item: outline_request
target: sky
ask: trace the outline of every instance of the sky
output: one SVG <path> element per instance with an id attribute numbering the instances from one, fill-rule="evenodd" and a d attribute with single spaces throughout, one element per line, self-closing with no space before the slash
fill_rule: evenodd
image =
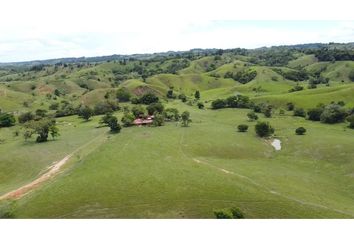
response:
<path id="1" fill-rule="evenodd" d="M 327 12 L 336 12 L 335 6 L 326 4 L 326 0 L 321 2 L 327 7 L 316 16 L 309 9 L 311 4 L 305 0 L 308 7 L 304 8 L 299 0 L 291 8 L 282 1 L 272 0 L 257 2 L 250 0 L 246 3 L 235 5 L 235 1 L 221 0 L 216 1 L 180 0 L 152 0 L 148 1 L 136 0 L 123 1 L 99 0 L 63 0 L 59 1 L 47 0 L 1 0 L 2 13 L 0 15 L 0 62 L 12 62 L 67 57 L 97 56 L 117 54 L 151 53 L 155 52 L 187 50 L 195 48 L 253 48 L 267 46 L 320 42 L 354 42 L 354 19 L 343 21 L 342 16 L 352 16 L 350 9 L 352 9 L 347 0 L 336 0 L 348 4 L 336 15 L 331 13 L 332 19 L 324 20 Z M 270 2 L 274 2 L 272 6 L 278 5 L 279 9 L 269 8 Z M 300 14 L 305 19 L 296 19 Z M 258 4 L 259 8 L 254 8 L 254 4 Z"/>

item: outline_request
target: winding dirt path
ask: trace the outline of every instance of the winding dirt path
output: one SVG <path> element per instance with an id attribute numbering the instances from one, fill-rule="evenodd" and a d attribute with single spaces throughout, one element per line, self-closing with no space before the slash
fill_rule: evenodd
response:
<path id="1" fill-rule="evenodd" d="M 97 139 L 102 137 L 102 135 L 101 135 L 83 145 L 76 149 L 71 153 L 59 161 L 56 162 L 48 168 L 48 171 L 36 179 L 29 183 L 25 185 L 7 193 L 1 196 L 0 197 L 0 202 L 1 200 L 12 199 L 18 199 L 24 196 L 24 195 L 37 188 L 44 182 L 50 179 L 59 173 L 62 167 L 69 161 L 72 156 L 80 150 L 84 148 L 97 140 Z"/>

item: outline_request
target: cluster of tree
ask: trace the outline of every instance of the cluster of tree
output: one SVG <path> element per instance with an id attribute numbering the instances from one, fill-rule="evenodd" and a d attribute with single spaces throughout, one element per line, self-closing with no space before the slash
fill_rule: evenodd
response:
<path id="1" fill-rule="evenodd" d="M 190 61 L 189 61 L 186 59 L 175 59 L 167 66 L 166 71 L 168 73 L 175 74 L 180 70 L 186 68 L 190 65 Z"/>
<path id="2" fill-rule="evenodd" d="M 285 71 L 279 68 L 273 68 L 272 70 L 283 76 L 285 78 L 294 81 L 304 81 L 309 79 L 309 74 L 304 69 L 298 70 L 291 70 Z"/>
<path id="3" fill-rule="evenodd" d="M 251 62 L 254 63 L 262 65 L 273 66 L 283 66 L 287 65 L 289 61 L 296 59 L 295 55 L 296 51 L 293 49 L 288 48 L 284 47 L 272 47 L 270 48 L 264 48 L 256 49 L 252 51 L 250 51 L 251 58 Z"/>
<path id="4" fill-rule="evenodd" d="M 143 104 L 148 105 L 152 103 L 155 103 L 159 101 L 159 99 L 155 94 L 151 93 L 147 93 L 141 96 L 142 97 L 137 97 L 131 98 L 131 103 L 134 104 Z"/>
<path id="5" fill-rule="evenodd" d="M 354 59 L 354 50 L 344 49 L 330 49 L 327 47 L 309 52 L 315 54 L 315 57 L 320 61 L 353 61 Z"/>
<path id="6" fill-rule="evenodd" d="M 249 98 L 249 97 L 241 95 L 237 95 L 235 96 L 231 96 L 225 99 L 217 99 L 213 101 L 212 101 L 211 105 L 212 109 L 231 108 L 249 108 L 252 104 Z"/>
<path id="7" fill-rule="evenodd" d="M 113 133 L 119 133 L 121 130 L 121 126 L 118 122 L 118 121 L 117 117 L 113 116 L 112 113 L 107 113 L 101 118 L 100 123 L 101 125 L 105 125 L 109 127 L 110 127 L 110 131 Z"/>
<path id="8" fill-rule="evenodd" d="M 256 70 L 248 69 L 247 70 L 243 70 L 235 73 L 231 72 L 226 72 L 224 76 L 224 78 L 231 78 L 243 84 L 247 83 L 251 81 L 257 76 L 257 72 Z"/>
<path id="9" fill-rule="evenodd" d="M 289 90 L 288 91 L 289 93 L 297 91 L 302 91 L 304 88 L 301 86 L 299 85 L 297 85 L 295 86 Z"/>
<path id="10" fill-rule="evenodd" d="M 36 121 L 41 119 L 45 117 L 47 117 L 47 111 L 43 109 L 37 109 L 34 114 L 31 112 L 30 111 L 28 112 L 21 113 L 18 117 L 19 124 L 20 123 L 24 123 L 29 121 L 34 120 Z"/>

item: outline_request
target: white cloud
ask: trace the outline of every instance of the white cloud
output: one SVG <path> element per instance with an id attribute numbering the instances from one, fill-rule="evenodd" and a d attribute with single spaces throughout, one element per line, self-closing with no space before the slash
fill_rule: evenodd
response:
<path id="1" fill-rule="evenodd" d="M 70 0 L 54 1 L 34 0 L 30 1 L 20 0 L 2 0 L 0 19 L 0 61 L 15 61 L 64 57 L 72 57 L 151 52 L 174 50 L 187 50 L 193 48 L 214 48 L 255 47 L 285 44 L 337 41 L 341 42 L 354 41 L 354 21 L 341 21 L 326 28 L 314 29 L 289 28 L 276 26 L 265 26 L 235 24 L 235 26 L 213 20 L 249 19 L 256 16 L 260 19 L 291 19 L 300 12 L 303 17 L 309 19 L 316 19 L 316 14 L 307 10 L 317 5 L 304 0 L 298 0 L 290 8 L 281 1 L 274 0 L 255 2 L 255 0 L 239 2 L 225 0 L 211 1 L 190 1 L 185 0 L 175 1 L 152 0 L 148 1 L 136 0 L 123 1 L 103 0 Z M 338 15 L 330 15 L 335 19 L 339 19 L 346 14 L 352 16 L 348 0 L 337 0 L 337 5 L 341 2 L 345 2 Z M 320 12 L 320 18 L 326 14 L 326 10 L 336 13 L 336 6 L 327 7 L 326 1 L 322 1 L 323 7 Z M 279 7 L 274 10 L 275 3 Z"/>

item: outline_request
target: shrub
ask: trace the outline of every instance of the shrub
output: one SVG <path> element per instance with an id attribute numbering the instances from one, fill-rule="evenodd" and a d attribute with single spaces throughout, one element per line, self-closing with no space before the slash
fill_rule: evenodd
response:
<path id="1" fill-rule="evenodd" d="M 32 120 L 36 117 L 31 113 L 33 112 L 25 112 L 27 113 L 23 113 L 18 116 L 18 119 L 19 123 L 24 123 Z"/>
<path id="2" fill-rule="evenodd" d="M 116 97 L 119 101 L 120 102 L 128 102 L 130 100 L 131 96 L 131 95 L 128 91 L 127 89 L 123 88 L 119 89 L 118 89 L 116 93 Z"/>
<path id="3" fill-rule="evenodd" d="M 172 121 L 175 120 L 173 121 L 178 121 L 180 117 L 178 109 L 174 108 L 167 108 L 164 112 L 164 116 L 166 120 Z"/>
<path id="4" fill-rule="evenodd" d="M 289 111 L 293 111 L 295 107 L 293 103 L 290 102 L 286 104 L 287 106 L 287 110 Z"/>
<path id="5" fill-rule="evenodd" d="M 247 116 L 250 121 L 258 120 L 258 116 L 255 112 L 251 111 L 252 112 L 247 113 Z"/>
<path id="6" fill-rule="evenodd" d="M 185 94 L 181 94 L 177 97 L 183 102 L 186 102 L 187 100 L 187 98 Z"/>
<path id="7" fill-rule="evenodd" d="M 92 117 L 94 112 L 93 111 L 90 107 L 86 106 L 83 106 L 79 108 L 78 111 L 78 116 L 82 118 L 87 121 Z"/>
<path id="8" fill-rule="evenodd" d="M 164 116 L 160 113 L 158 113 L 154 115 L 153 124 L 155 126 L 163 126 L 165 121 Z"/>
<path id="9" fill-rule="evenodd" d="M 214 214 L 217 219 L 232 219 L 232 213 L 226 210 L 217 210 L 213 212 L 215 213 Z"/>
<path id="10" fill-rule="evenodd" d="M 114 111 L 119 110 L 119 105 L 117 103 L 109 101 L 105 101 L 107 102 L 101 102 L 96 104 L 93 111 L 95 115 L 99 115 L 109 113 Z"/>
<path id="11" fill-rule="evenodd" d="M 125 112 L 121 120 L 123 124 L 124 127 L 127 127 L 132 126 L 135 119 L 135 116 L 131 113 L 129 112 Z"/>
<path id="12" fill-rule="evenodd" d="M 155 103 L 159 101 L 159 99 L 155 94 L 151 93 L 147 93 L 143 95 L 139 100 L 140 103 L 148 105 L 152 103 Z"/>
<path id="13" fill-rule="evenodd" d="M 309 120 L 316 121 L 320 121 L 320 117 L 324 110 L 324 108 L 322 107 L 317 107 L 315 108 L 309 109 L 307 113 L 308 117 Z"/>
<path id="14" fill-rule="evenodd" d="M 140 106 L 135 106 L 132 108 L 132 112 L 135 117 L 141 117 L 145 115 L 145 110 L 142 106 L 138 105 Z"/>
<path id="15" fill-rule="evenodd" d="M 184 111 L 181 115 L 182 122 L 182 126 L 187 127 L 188 127 L 188 126 L 191 121 L 190 117 L 190 113 L 188 111 Z"/>
<path id="16" fill-rule="evenodd" d="M 231 212 L 234 219 L 243 219 L 245 218 L 243 213 L 242 212 L 239 208 L 234 208 L 236 207 L 232 208 L 231 207 Z"/>
<path id="17" fill-rule="evenodd" d="M 52 103 L 49 107 L 50 110 L 57 110 L 59 106 L 59 103 Z"/>
<path id="18" fill-rule="evenodd" d="M 155 113 L 162 113 L 164 109 L 164 107 L 162 103 L 158 102 L 159 103 L 152 103 L 146 107 L 146 109 L 149 115 L 153 115 Z"/>
<path id="19" fill-rule="evenodd" d="M 325 107 L 320 117 L 320 121 L 324 123 L 334 123 L 343 122 L 345 119 L 347 115 L 346 111 L 345 110 L 342 106 L 335 104 L 330 104 Z"/>
<path id="20" fill-rule="evenodd" d="M 304 109 L 302 108 L 297 108 L 294 110 L 294 114 L 292 115 L 302 117 L 306 117 L 306 113 Z"/>
<path id="21" fill-rule="evenodd" d="M 16 120 L 15 119 L 14 115 L 9 113 L 1 113 L 0 111 L 0 127 L 9 127 L 15 125 Z"/>
<path id="22" fill-rule="evenodd" d="M 304 135 L 306 131 L 306 129 L 302 127 L 300 127 L 296 129 L 295 132 L 297 135 Z"/>
<path id="23" fill-rule="evenodd" d="M 294 86 L 296 87 L 291 88 L 288 92 L 302 91 L 304 88 L 302 86 L 298 85 Z"/>
<path id="24" fill-rule="evenodd" d="M 246 132 L 248 129 L 248 125 L 244 124 L 239 124 L 241 125 L 237 125 L 239 126 L 237 127 L 239 132 Z"/>
<path id="25" fill-rule="evenodd" d="M 263 111 L 265 117 L 270 118 L 272 115 L 272 107 L 271 106 L 267 106 Z"/>
<path id="26" fill-rule="evenodd" d="M 197 105 L 199 109 L 204 109 L 204 104 L 200 102 L 198 102 Z"/>
<path id="27" fill-rule="evenodd" d="M 263 137 L 267 137 L 274 133 L 274 128 L 272 128 L 272 126 L 268 123 L 270 122 L 258 122 L 255 126 L 255 130 L 258 136 Z"/>
<path id="28" fill-rule="evenodd" d="M 226 101 L 221 99 L 217 99 L 217 100 L 212 101 L 211 105 L 213 109 L 218 109 L 225 108 L 226 106 Z"/>
<path id="29" fill-rule="evenodd" d="M 346 119 L 349 123 L 349 128 L 350 128 L 354 129 L 354 114 L 351 115 L 346 118 Z"/>

